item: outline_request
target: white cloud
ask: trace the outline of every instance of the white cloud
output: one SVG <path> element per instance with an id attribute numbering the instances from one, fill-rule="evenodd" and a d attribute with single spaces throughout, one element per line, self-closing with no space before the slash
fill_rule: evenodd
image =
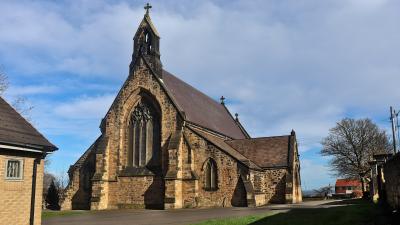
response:
<path id="1" fill-rule="evenodd" d="M 317 189 L 324 186 L 328 186 L 329 184 L 334 187 L 335 182 L 335 178 L 334 178 L 330 175 L 331 173 L 328 167 L 320 162 L 308 160 L 306 159 L 302 159 L 301 162 L 301 168 L 302 186 L 303 190 L 310 190 Z"/>
<path id="2" fill-rule="evenodd" d="M 60 87 L 59 87 L 52 85 L 27 85 L 25 86 L 11 85 L 9 89 L 7 91 L 7 95 L 13 96 L 26 95 L 46 94 L 50 94 L 55 93 L 59 91 Z"/>
<path id="3" fill-rule="evenodd" d="M 107 95 L 92 97 L 86 97 L 84 96 L 71 102 L 66 102 L 59 105 L 55 107 L 54 111 L 56 115 L 66 118 L 73 119 L 87 119 L 100 118 L 104 117 L 107 111 L 115 97 L 113 93 L 112 95 Z"/>

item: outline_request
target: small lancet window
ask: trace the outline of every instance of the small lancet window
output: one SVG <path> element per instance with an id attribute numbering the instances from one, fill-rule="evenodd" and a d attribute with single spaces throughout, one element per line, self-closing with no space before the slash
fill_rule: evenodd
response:
<path id="1" fill-rule="evenodd" d="M 218 188 L 217 177 L 217 167 L 215 161 L 211 159 L 210 158 L 207 162 L 206 161 L 204 173 L 205 171 L 205 190 L 209 191 L 213 191 L 217 189 Z"/>

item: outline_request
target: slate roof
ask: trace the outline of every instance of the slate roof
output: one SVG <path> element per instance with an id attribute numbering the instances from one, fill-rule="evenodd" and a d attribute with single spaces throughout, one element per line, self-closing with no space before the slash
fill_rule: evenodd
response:
<path id="1" fill-rule="evenodd" d="M 272 167 L 285 167 L 289 165 L 289 152 L 291 152 L 291 143 L 292 136 L 288 135 L 287 136 L 283 136 L 267 137 L 247 139 L 233 140 L 227 140 L 226 143 L 228 144 L 246 157 L 254 162 L 261 167 L 265 168 Z"/>
<path id="2" fill-rule="evenodd" d="M 0 97 L 0 143 L 5 144 L 18 146 L 22 147 L 38 149 L 46 151 L 52 151 L 57 150 L 57 147 L 52 144 L 28 122 L 6 102 L 3 98 Z"/>
<path id="3" fill-rule="evenodd" d="M 180 108 L 185 112 L 186 120 L 195 124 L 230 137 L 236 139 L 242 139 L 246 138 L 246 135 L 237 124 L 234 119 L 224 106 L 178 78 L 170 73 L 164 70 L 162 77 L 167 90 L 172 96 L 179 108 Z"/>

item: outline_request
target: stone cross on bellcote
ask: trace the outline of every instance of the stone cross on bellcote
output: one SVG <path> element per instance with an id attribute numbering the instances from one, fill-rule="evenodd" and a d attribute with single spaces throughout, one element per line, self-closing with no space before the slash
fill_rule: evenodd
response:
<path id="1" fill-rule="evenodd" d="M 149 13 L 149 9 L 153 8 L 152 7 L 149 3 L 147 3 L 144 8 L 146 11 L 147 16 Z"/>

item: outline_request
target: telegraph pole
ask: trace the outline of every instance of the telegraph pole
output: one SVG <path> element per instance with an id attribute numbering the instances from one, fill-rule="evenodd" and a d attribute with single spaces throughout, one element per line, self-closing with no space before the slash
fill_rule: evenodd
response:
<path id="1" fill-rule="evenodd" d="M 390 106 L 390 116 L 391 114 L 390 118 L 392 126 L 393 143 L 394 153 L 395 155 L 397 151 L 396 146 L 396 133 L 395 135 L 396 131 L 397 127 L 396 128 L 397 124 L 395 126 L 395 121 L 396 115 L 395 111 L 394 111 L 392 106 Z"/>

